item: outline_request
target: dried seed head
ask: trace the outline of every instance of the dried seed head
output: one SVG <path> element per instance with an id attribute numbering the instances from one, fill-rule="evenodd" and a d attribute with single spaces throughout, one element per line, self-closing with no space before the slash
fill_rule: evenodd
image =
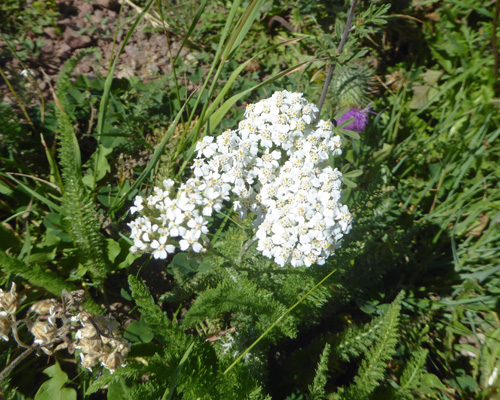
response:
<path id="1" fill-rule="evenodd" d="M 43 322 L 39 321 L 40 322 L 35 322 L 31 328 L 31 332 L 35 338 L 34 343 L 43 346 L 52 341 L 56 338 L 57 331 L 57 327 L 56 327 L 51 324 L 47 322 Z"/>
<path id="2" fill-rule="evenodd" d="M 83 305 L 86 301 L 86 294 L 84 290 L 76 290 L 78 291 L 73 291 L 70 293 L 71 301 L 71 306 L 73 306 L 77 307 Z"/>
<path id="3" fill-rule="evenodd" d="M 4 312 L 0 312 L 0 338 L 6 341 L 10 340 L 9 339 L 8 334 L 9 336 L 11 325 L 11 320 L 7 315 L 7 313 L 3 311 Z"/>
<path id="4" fill-rule="evenodd" d="M 81 349 L 83 353 L 85 353 L 99 356 L 103 352 L 103 348 L 102 343 L 100 339 L 93 339 L 85 338 L 78 340 L 74 348 Z"/>
<path id="5" fill-rule="evenodd" d="M 112 318 L 98 315 L 94 317 L 94 321 L 103 334 L 107 335 L 108 336 L 113 336 L 118 333 L 119 324 Z"/>
<path id="6" fill-rule="evenodd" d="M 17 310 L 18 306 L 18 296 L 16 292 L 16 285 L 13 281 L 11 288 L 9 292 L 5 292 L 0 288 L 0 310 L 2 309 L 6 311 L 9 315 L 14 315 Z"/>
<path id="7" fill-rule="evenodd" d="M 120 366 L 123 364 L 123 361 L 119 354 L 115 352 L 112 352 L 104 357 L 101 361 L 102 366 L 109 370 L 112 373 Z"/>
<path id="8" fill-rule="evenodd" d="M 88 323 L 87 325 L 84 325 L 84 327 L 80 329 L 76 332 L 76 338 L 79 339 L 86 339 L 88 340 L 93 339 L 97 339 L 99 335 L 98 334 L 98 333 L 92 324 Z"/>
<path id="9" fill-rule="evenodd" d="M 33 313 L 40 315 L 45 315 L 52 314 L 57 310 L 61 308 L 62 306 L 59 302 L 54 299 L 46 299 L 35 303 L 30 307 L 30 311 Z"/>
<path id="10" fill-rule="evenodd" d="M 97 355 L 90 355 L 82 352 L 80 355 L 81 363 L 82 366 L 90 371 L 92 371 L 92 367 L 96 365 L 97 364 L 99 360 L 99 356 Z"/>

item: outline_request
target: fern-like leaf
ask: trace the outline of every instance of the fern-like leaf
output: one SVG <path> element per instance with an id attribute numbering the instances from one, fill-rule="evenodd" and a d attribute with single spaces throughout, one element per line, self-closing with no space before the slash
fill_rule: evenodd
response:
<path id="1" fill-rule="evenodd" d="M 335 356 L 343 361 L 347 361 L 362 354 L 366 353 L 371 346 L 377 339 L 378 332 L 382 325 L 382 321 L 383 317 L 379 317 L 362 327 L 354 326 L 349 328 L 334 340 L 333 346 L 335 350 Z"/>
<path id="2" fill-rule="evenodd" d="M 331 348 L 329 344 L 326 344 L 322 354 L 316 370 L 316 374 L 312 385 L 309 386 L 310 393 L 307 397 L 307 400 L 321 400 L 325 399 L 325 388 L 327 381 L 328 365 L 328 361 L 330 353 Z"/>
<path id="3" fill-rule="evenodd" d="M 398 328 L 401 303 L 404 293 L 402 292 L 397 297 L 385 313 L 380 320 L 381 324 L 377 340 L 371 348 L 367 351 L 356 376 L 353 383 L 347 389 L 341 388 L 338 393 L 341 399 L 347 399 L 351 400 L 360 399 L 367 399 L 379 385 L 384 376 L 388 361 L 392 358 L 398 339 Z"/>
<path id="4" fill-rule="evenodd" d="M 187 327 L 193 327 L 199 323 L 203 323 L 207 318 L 212 320 L 223 319 L 226 313 L 235 313 L 234 317 L 240 331 L 252 331 L 254 335 L 263 332 L 273 323 L 285 313 L 288 307 L 276 300 L 271 291 L 263 289 L 243 276 L 238 276 L 238 285 L 230 278 L 225 280 L 214 288 L 208 289 L 201 293 L 184 318 L 183 325 Z M 292 337 L 296 336 L 296 328 L 292 321 L 292 317 L 286 316 L 277 327 L 285 336 Z"/>
<path id="5" fill-rule="evenodd" d="M 428 350 L 420 347 L 414 354 L 406 366 L 401 376 L 399 388 L 397 389 L 394 397 L 397 399 L 406 399 L 410 400 L 415 398 L 414 391 L 417 389 L 421 382 L 421 378 L 424 372 L 425 372 L 424 367 L 428 354 Z"/>
<path id="6" fill-rule="evenodd" d="M 5 272 L 21 276 L 33 285 L 43 288 L 55 296 L 60 297 L 63 290 L 70 292 L 78 289 L 76 286 L 68 282 L 50 270 L 45 270 L 36 264 L 32 265 L 28 265 L 16 258 L 8 255 L 4 252 L 0 250 L 0 268 Z M 84 306 L 88 311 L 99 314 L 102 314 L 102 309 L 89 296 Z"/>
<path id="7" fill-rule="evenodd" d="M 141 281 L 139 281 L 135 276 L 130 275 L 128 280 L 132 296 L 140 310 L 146 322 L 153 332 L 161 337 L 163 335 L 171 329 L 171 324 L 166 315 L 156 303 L 150 293 Z"/>
<path id="8" fill-rule="evenodd" d="M 82 181 L 80 149 L 78 143 L 70 117 L 65 110 L 68 106 L 66 95 L 70 80 L 70 74 L 80 59 L 89 52 L 84 52 L 66 63 L 59 80 L 59 87 L 55 99 L 57 107 L 56 111 L 57 127 L 60 138 L 59 154 L 64 186 L 63 207 L 68 229 L 78 250 L 84 270 L 88 271 L 96 282 L 100 283 L 105 279 L 110 269 L 109 260 L 107 256 L 105 239 L 100 230 L 100 225 L 96 205 Z"/>

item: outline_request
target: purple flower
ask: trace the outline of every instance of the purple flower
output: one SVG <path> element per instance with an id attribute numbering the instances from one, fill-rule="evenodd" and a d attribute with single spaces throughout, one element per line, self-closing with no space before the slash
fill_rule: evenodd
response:
<path id="1" fill-rule="evenodd" d="M 352 107 L 343 115 L 337 119 L 338 126 L 348 119 L 352 118 L 355 120 L 343 128 L 343 129 L 355 131 L 361 133 L 365 129 L 369 119 L 368 113 L 371 113 L 369 106 L 363 109 Z"/>

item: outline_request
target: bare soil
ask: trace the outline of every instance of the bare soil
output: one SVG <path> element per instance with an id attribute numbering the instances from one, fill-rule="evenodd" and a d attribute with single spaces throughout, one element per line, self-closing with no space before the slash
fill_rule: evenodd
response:
<path id="1" fill-rule="evenodd" d="M 59 11 L 57 23 L 53 26 L 44 27 L 42 35 L 29 33 L 27 38 L 38 44 L 22 63 L 10 50 L 1 36 L 0 46 L 4 55 L 0 62 L 8 80 L 12 82 L 27 78 L 28 72 L 35 78 L 44 95 L 50 96 L 49 83 L 55 86 L 61 69 L 65 61 L 86 48 L 94 48 L 95 52 L 84 57 L 74 71 L 74 75 L 85 75 L 91 77 L 107 75 L 110 58 L 117 53 L 128 31 L 139 11 L 125 3 L 120 16 L 120 4 L 115 0 L 56 0 Z M 165 34 L 157 29 L 151 29 L 151 24 L 147 17 L 141 23 L 130 39 L 119 59 L 115 73 L 118 78 L 136 76 L 146 82 L 159 75 L 168 74 L 171 70 L 169 48 L 174 55 L 180 46 L 180 41 L 167 39 Z M 14 99 L 5 82 L 0 79 L 0 92 L 4 102 L 12 103 Z M 25 49 L 20 41 L 14 40 L 15 53 L 21 52 Z M 188 50 L 183 50 L 181 56 L 189 58 Z"/>

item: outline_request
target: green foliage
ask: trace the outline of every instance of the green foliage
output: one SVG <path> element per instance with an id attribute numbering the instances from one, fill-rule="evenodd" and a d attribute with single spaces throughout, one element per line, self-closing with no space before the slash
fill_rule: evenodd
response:
<path id="1" fill-rule="evenodd" d="M 327 342 L 320 358 L 313 383 L 309 386 L 309 390 L 310 394 L 307 397 L 308 400 L 318 400 L 325 399 L 326 397 L 325 387 L 327 382 L 328 363 L 331 347 Z"/>
<path id="2" fill-rule="evenodd" d="M 350 357 L 362 354 L 364 355 L 357 374 L 353 382 L 349 387 L 340 389 L 336 397 L 342 399 L 367 399 L 374 391 L 383 379 L 387 364 L 393 357 L 398 340 L 398 328 L 401 306 L 401 302 L 404 295 L 402 292 L 394 301 L 383 315 L 375 319 L 364 327 L 361 331 L 357 329 L 349 329 L 340 340 L 339 346 L 334 349 L 340 357 Z"/>
<path id="3" fill-rule="evenodd" d="M 420 348 L 415 351 L 415 352 L 405 367 L 401 376 L 399 385 L 396 386 L 393 397 L 401 399 L 412 399 L 418 391 L 419 387 L 423 381 L 424 368 L 428 353 L 428 349 Z"/>
<path id="4" fill-rule="evenodd" d="M 216 244 L 216 249 L 221 252 L 209 257 L 205 257 L 205 261 L 217 266 L 198 274 L 185 289 L 185 293 L 196 293 L 196 299 L 183 319 L 183 325 L 187 328 L 206 325 L 217 326 L 221 329 L 228 329 L 232 326 L 237 327 L 238 347 L 240 352 L 253 341 L 284 313 L 301 295 L 309 290 L 320 280 L 321 272 L 303 268 L 284 271 L 275 267 L 266 259 L 258 255 L 254 247 L 242 241 L 245 237 L 244 230 L 237 228 L 226 229 L 226 231 Z M 277 327 L 265 339 L 267 346 L 281 336 L 296 337 L 299 324 L 306 318 L 311 322 L 320 315 L 320 309 L 332 295 L 331 291 L 321 286 L 291 313 L 281 320 Z M 179 285 L 183 284 L 183 278 L 180 276 Z"/>
<path id="5" fill-rule="evenodd" d="M 124 379 L 138 378 L 142 376 L 148 376 L 148 381 L 135 385 L 135 389 L 131 390 L 129 398 L 155 399 L 160 398 L 170 399 L 183 395 L 179 398 L 192 399 L 200 398 L 209 399 L 229 398 L 234 395 L 238 398 L 259 399 L 264 399 L 256 382 L 248 373 L 247 369 L 243 366 L 235 368 L 227 376 L 221 373 L 222 368 L 227 364 L 228 360 L 224 359 L 218 359 L 214 350 L 209 343 L 183 332 L 174 321 L 170 322 L 165 314 L 155 302 L 145 287 L 137 278 L 130 276 L 129 282 L 132 295 L 140 310 L 143 318 L 154 334 L 156 340 L 147 347 L 138 344 L 132 351 L 135 356 L 147 361 L 143 363 L 133 362 L 118 371 L 113 375 L 105 374 L 100 378 L 88 389 L 87 393 L 91 393 L 106 384 Z M 163 349 L 157 345 L 156 339 L 165 345 Z"/>
<path id="6" fill-rule="evenodd" d="M 67 281 L 54 272 L 49 270 L 44 270 L 43 268 L 36 264 L 27 265 L 22 261 L 1 251 L 0 252 L 0 260 L 1 270 L 6 273 L 16 275 L 22 277 L 32 284 L 41 288 L 58 297 L 60 297 L 63 290 L 70 292 L 79 289 L 72 283 Z M 85 308 L 94 313 L 101 314 L 102 310 L 91 298 L 87 298 L 87 301 L 84 306 Z"/>
<path id="7" fill-rule="evenodd" d="M 17 116 L 12 108 L 8 105 L 4 103 L 0 103 L 0 123 L 2 127 L 2 134 L 4 135 L 4 139 L 1 144 L 0 150 L 2 155 L 5 156 L 5 152 L 7 151 L 8 147 L 12 146 L 16 137 L 20 136 L 24 130 Z"/>
<path id="8" fill-rule="evenodd" d="M 37 0 L 28 5 L 25 0 L 4 0 L 0 5 L 0 19 L 5 22 L 1 32 L 6 33 L 12 35 L 17 35 L 22 38 L 29 34 L 41 34 L 44 27 L 56 25 L 58 14 L 58 8 L 55 0 Z"/>
<path id="9" fill-rule="evenodd" d="M 2 270 L 7 273 L 18 275 L 28 280 L 32 284 L 44 288 L 48 291 L 56 296 L 60 296 L 63 289 L 65 289 L 69 291 L 76 290 L 75 286 L 61 278 L 55 273 L 50 271 L 46 271 L 36 265 L 32 266 L 26 264 L 22 261 L 14 257 L 9 255 L 2 251 L 0 254 L 0 262 L 2 266 Z"/>
<path id="10" fill-rule="evenodd" d="M 94 280 L 99 284 L 106 277 L 110 269 L 109 261 L 107 257 L 105 240 L 100 231 L 100 224 L 96 206 L 91 196 L 82 181 L 80 150 L 69 115 L 65 112 L 66 100 L 66 94 L 69 86 L 70 74 L 78 62 L 87 52 L 82 52 L 79 56 L 68 61 L 59 79 L 59 85 L 57 93 L 58 106 L 56 111 L 58 132 L 60 136 L 60 142 L 59 153 L 64 187 L 63 208 L 68 230 L 71 234 L 80 256 L 83 267 L 80 274 L 88 271 Z"/>
<path id="11" fill-rule="evenodd" d="M 169 330 L 173 329 L 171 324 L 165 314 L 158 305 L 156 305 L 148 290 L 146 288 L 138 279 L 131 275 L 129 277 L 129 283 L 133 298 L 140 310 L 145 321 L 154 333 L 168 342 L 170 339 Z"/>
<path id="12" fill-rule="evenodd" d="M 54 365 L 45 369 L 43 372 L 51 378 L 42 384 L 35 395 L 34 400 L 76 400 L 77 396 L 76 390 L 72 388 L 64 387 L 69 381 L 67 374 L 62 371 L 57 361 Z"/>

